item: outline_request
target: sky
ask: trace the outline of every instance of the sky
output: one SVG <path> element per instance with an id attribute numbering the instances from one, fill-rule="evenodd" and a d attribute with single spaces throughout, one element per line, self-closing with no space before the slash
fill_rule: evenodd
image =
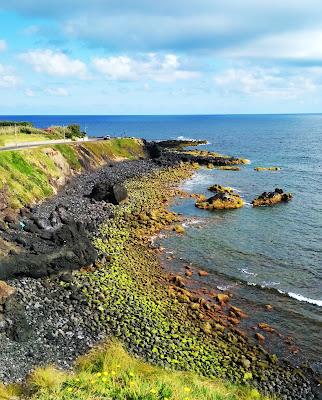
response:
<path id="1" fill-rule="evenodd" d="M 0 0 L 0 115 L 55 114 L 98 114 L 111 115 L 134 114 L 229 114 L 322 112 L 322 2 L 318 0 L 224 0 L 161 0 Z"/>

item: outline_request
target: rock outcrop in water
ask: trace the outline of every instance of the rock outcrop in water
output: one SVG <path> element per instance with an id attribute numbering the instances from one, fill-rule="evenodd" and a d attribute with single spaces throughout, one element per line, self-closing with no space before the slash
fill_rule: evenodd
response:
<path id="1" fill-rule="evenodd" d="M 195 204 L 196 207 L 202 209 L 215 210 L 230 209 L 234 209 L 241 208 L 244 204 L 244 202 L 240 196 L 240 195 L 235 192 L 232 188 L 223 186 L 218 184 L 210 186 L 207 189 L 215 193 L 215 195 L 207 199 L 204 195 L 199 196 Z"/>
<path id="2" fill-rule="evenodd" d="M 257 171 L 277 171 L 281 170 L 281 168 L 276 166 L 271 166 L 273 167 L 255 167 L 254 170 Z"/>
<path id="3" fill-rule="evenodd" d="M 238 194 L 234 193 L 228 193 L 218 192 L 213 196 L 207 199 L 203 196 L 200 197 L 195 204 L 196 207 L 201 209 L 212 210 L 235 209 L 243 207 L 244 203 L 242 199 Z"/>
<path id="4" fill-rule="evenodd" d="M 286 202 L 290 201 L 293 197 L 291 193 L 285 193 L 282 189 L 276 188 L 274 192 L 264 192 L 259 196 L 252 201 L 252 205 L 255 207 L 262 206 L 269 206 L 277 204 L 282 202 Z"/>
<path id="5" fill-rule="evenodd" d="M 229 187 L 225 187 L 221 185 L 217 184 L 214 185 L 210 186 L 209 185 L 208 190 L 209 190 L 216 193 L 222 193 L 231 194 L 235 194 L 232 188 Z"/>

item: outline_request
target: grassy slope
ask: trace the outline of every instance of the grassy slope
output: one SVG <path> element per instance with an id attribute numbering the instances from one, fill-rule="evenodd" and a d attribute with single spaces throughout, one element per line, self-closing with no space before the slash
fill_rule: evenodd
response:
<path id="1" fill-rule="evenodd" d="M 108 159 L 112 159 L 127 158 L 131 159 L 143 156 L 143 148 L 141 142 L 130 139 L 114 139 L 109 141 L 97 143 L 86 143 L 78 145 L 67 144 L 61 145 L 54 145 L 17 151 L 8 151 L 0 153 L 0 190 L 7 188 L 8 198 L 8 205 L 13 208 L 19 208 L 30 203 L 41 200 L 51 195 L 56 191 L 52 181 L 59 178 L 66 174 L 61 165 L 54 160 L 47 152 L 48 148 L 54 150 L 60 153 L 58 159 L 61 155 L 70 168 L 70 174 L 81 172 L 83 165 L 88 164 L 93 168 L 103 164 Z M 86 155 L 86 163 L 83 162 Z"/>
<path id="2" fill-rule="evenodd" d="M 24 127 L 16 127 L 16 131 L 14 127 L 0 127 L 0 147 L 11 144 L 28 142 L 37 141 L 42 141 L 54 139 L 59 139 L 64 137 L 59 131 L 55 131 L 48 133 L 40 129 L 30 127 L 26 128 L 29 130 L 30 134 L 24 133 Z"/>
<path id="3" fill-rule="evenodd" d="M 263 399 L 255 389 L 224 384 L 220 381 L 215 381 L 200 377 L 194 373 L 169 371 L 162 368 L 150 365 L 137 358 L 130 356 L 118 342 L 111 342 L 110 344 L 83 357 L 79 360 L 74 373 L 65 373 L 52 367 L 45 368 L 36 370 L 30 378 L 27 384 L 27 390 L 32 400 L 101 400 L 105 399 L 122 400 L 223 400 L 246 400 Z M 0 398 L 9 399 L 20 395 L 21 388 L 12 386 L 5 388 L 0 386 Z"/>

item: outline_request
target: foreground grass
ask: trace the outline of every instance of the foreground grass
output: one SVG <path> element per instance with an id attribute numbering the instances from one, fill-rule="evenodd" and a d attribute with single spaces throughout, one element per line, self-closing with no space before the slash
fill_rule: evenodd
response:
<path id="1" fill-rule="evenodd" d="M 27 387 L 28 397 L 34 400 L 99 400 L 103 399 L 124 400 L 212 400 L 243 400 L 264 399 L 256 390 L 230 385 L 226 385 L 220 381 L 213 381 L 188 372 L 175 372 L 151 365 L 129 355 L 119 343 L 114 341 L 104 348 L 96 350 L 79 360 L 74 373 L 65 373 L 52 367 L 36 370 L 28 380 Z M 2 388 L 2 398 L 7 399 L 20 398 L 20 388 L 10 387 L 6 389 Z"/>

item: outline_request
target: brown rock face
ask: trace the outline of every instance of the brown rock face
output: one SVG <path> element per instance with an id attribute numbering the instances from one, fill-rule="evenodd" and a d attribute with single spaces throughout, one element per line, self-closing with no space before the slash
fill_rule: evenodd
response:
<path id="1" fill-rule="evenodd" d="M 13 295 L 16 291 L 16 289 L 10 286 L 3 281 L 0 281 L 0 305 L 2 305 L 6 303 L 7 299 Z"/>

